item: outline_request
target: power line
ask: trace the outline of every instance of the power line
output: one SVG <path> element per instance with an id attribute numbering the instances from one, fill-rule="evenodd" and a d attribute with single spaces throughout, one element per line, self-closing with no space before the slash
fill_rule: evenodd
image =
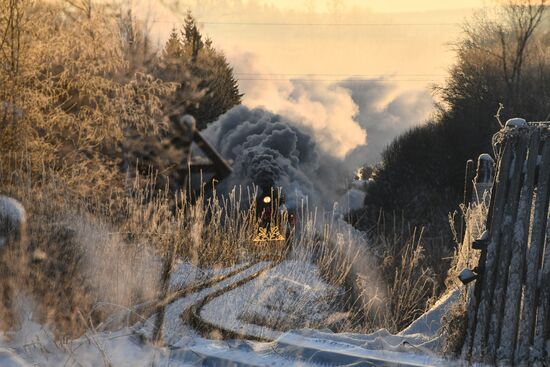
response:
<path id="1" fill-rule="evenodd" d="M 250 26 L 286 26 L 297 27 L 308 26 L 321 27 L 325 26 L 340 27 L 365 27 L 388 26 L 394 26 L 407 27 L 412 26 L 427 27 L 432 26 L 436 27 L 453 26 L 460 26 L 462 23 L 301 23 L 279 22 L 227 22 L 201 21 L 197 20 L 197 23 L 207 25 L 223 25 Z M 169 20 L 155 19 L 150 22 L 157 23 L 181 23 L 181 21 Z"/>
<path id="2" fill-rule="evenodd" d="M 258 73 L 246 72 L 234 71 L 234 75 L 254 76 L 258 76 L 262 77 L 267 76 L 277 77 L 298 76 L 302 76 L 310 78 L 315 77 L 324 77 L 328 76 L 339 77 L 350 77 L 358 79 L 361 78 L 384 78 L 407 77 L 445 77 L 445 74 L 406 74 L 398 73 L 376 74 L 363 74 L 349 73 L 345 74 L 325 73 Z"/>
<path id="3" fill-rule="evenodd" d="M 423 79 L 382 79 L 378 78 L 364 79 L 327 79 L 305 78 L 238 78 L 238 81 L 308 81 L 331 82 L 379 82 L 383 83 L 400 82 L 428 82 L 437 83 L 443 80 Z"/>

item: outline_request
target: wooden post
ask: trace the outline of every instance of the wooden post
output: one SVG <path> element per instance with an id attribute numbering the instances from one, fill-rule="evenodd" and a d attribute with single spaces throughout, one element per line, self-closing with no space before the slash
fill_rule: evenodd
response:
<path id="1" fill-rule="evenodd" d="M 26 260 L 27 262 L 26 250 L 27 242 L 25 237 L 26 233 L 26 211 L 18 201 L 0 194 L 0 276 L 3 280 L 0 283 L 0 326 L 9 325 L 13 320 L 13 299 L 18 290 L 17 281 L 17 277 L 24 276 L 24 272 L 27 268 Z"/>
<path id="2" fill-rule="evenodd" d="M 170 285 L 170 279 L 173 266 L 174 265 L 177 252 L 177 246 L 175 240 L 172 245 L 169 253 L 167 258 L 164 263 L 163 272 L 161 280 L 161 294 L 160 299 L 165 300 L 168 294 Z M 166 305 L 163 304 L 158 310 L 154 328 L 153 333 L 153 340 L 155 344 L 161 346 L 164 344 L 163 339 L 163 327 L 165 316 L 165 309 Z"/>
<path id="3" fill-rule="evenodd" d="M 476 175 L 474 179 L 474 192 L 472 196 L 472 202 L 476 204 L 482 203 L 485 198 L 486 200 L 486 194 L 492 188 L 494 176 L 494 166 L 495 162 L 489 154 L 481 154 L 478 158 L 477 166 Z M 485 204 L 489 205 L 489 202 L 485 202 Z"/>
<path id="4" fill-rule="evenodd" d="M 497 261 L 496 271 L 493 275 L 494 279 L 493 287 L 489 292 L 490 297 L 486 300 L 490 302 L 489 313 L 490 315 L 488 329 L 485 329 L 486 337 L 483 341 L 482 345 L 486 343 L 486 349 L 482 353 L 482 357 L 481 361 L 493 363 L 499 341 L 501 321 L 503 312 L 508 271 L 511 255 L 511 248 L 510 244 L 512 240 L 518 210 L 520 190 L 523 177 L 524 166 L 528 149 L 529 137 L 527 134 L 520 134 L 516 148 L 511 177 L 510 189 L 507 196 L 503 224 L 502 235 L 498 244 L 496 257 Z"/>
<path id="5" fill-rule="evenodd" d="M 549 318 L 550 305 L 550 225 L 547 225 L 546 238 L 544 254 L 543 267 L 540 275 L 540 304 L 538 305 L 536 318 L 535 333 L 532 352 L 530 357 L 530 361 L 533 366 L 547 366 L 548 358 L 550 358 L 550 350 L 548 350 L 548 341 L 550 330 L 550 316 Z"/>
<path id="6" fill-rule="evenodd" d="M 539 151 L 540 139 L 539 130 L 538 128 L 530 133 L 530 138 L 527 162 L 523 176 L 523 184 L 520 195 L 517 214 L 517 219 L 513 228 L 513 234 L 511 243 L 504 243 L 503 245 L 508 247 L 511 254 L 510 264 L 509 268 L 503 268 L 509 275 L 502 280 L 505 287 L 504 311 L 501 319 L 497 312 L 493 312 L 496 317 L 494 322 L 500 329 L 500 341 L 496 338 L 500 345 L 497 351 L 497 360 L 506 364 L 511 364 L 513 359 L 519 320 L 518 321 L 523 281 L 525 256 L 527 249 L 527 243 L 529 235 L 529 227 L 531 215 L 531 206 L 533 198 L 535 175 L 536 168 Z"/>
<path id="7" fill-rule="evenodd" d="M 26 213 L 24 208 L 18 201 L 6 196 L 0 195 L 0 249 L 8 245 L 13 242 L 19 242 L 24 238 L 26 223 Z"/>
<path id="8" fill-rule="evenodd" d="M 475 291 L 469 293 L 468 316 L 468 330 L 463 349 L 463 357 L 471 362 L 509 366 L 547 366 L 550 356 L 550 266 L 550 123 L 533 123 L 516 127 L 507 127 L 495 136 L 502 154 L 497 154 L 499 167 L 492 191 L 487 224 L 489 235 L 488 245 L 484 247 L 481 241 L 476 248 L 482 249 L 478 269 L 479 277 L 476 282 Z"/>
<path id="9" fill-rule="evenodd" d="M 482 338 L 484 330 L 478 331 L 477 324 L 479 322 L 483 324 L 488 316 L 487 302 L 482 302 L 482 297 L 488 293 L 493 284 L 487 285 L 485 279 L 492 279 L 491 274 L 494 270 L 496 263 L 493 255 L 497 250 L 497 242 L 500 236 L 501 227 L 508 188 L 510 163 L 512 162 L 514 140 L 509 139 L 505 142 L 499 162 L 498 174 L 493 187 L 492 204 L 490 210 L 491 214 L 487 221 L 489 225 L 490 237 L 490 241 L 487 249 L 483 251 L 479 261 L 480 266 L 484 267 L 483 274 L 476 282 L 474 293 L 475 297 L 469 305 L 468 312 L 468 329 L 463 351 L 464 358 L 469 359 L 471 355 L 474 358 L 481 355 L 480 344 L 474 345 L 475 339 L 479 343 Z"/>
<path id="10" fill-rule="evenodd" d="M 550 176 L 550 141 L 546 139 L 543 143 L 542 154 L 538 177 L 537 190 L 533 220 L 531 239 L 527 255 L 525 289 L 523 303 L 523 307 L 521 311 L 521 323 L 519 329 L 519 337 L 518 344 L 515 355 L 515 363 L 519 365 L 526 365 L 529 360 L 529 348 L 533 337 L 536 309 L 536 302 L 538 270 L 540 269 L 542 260 L 542 251 L 544 247 L 545 228 L 547 224 Z"/>

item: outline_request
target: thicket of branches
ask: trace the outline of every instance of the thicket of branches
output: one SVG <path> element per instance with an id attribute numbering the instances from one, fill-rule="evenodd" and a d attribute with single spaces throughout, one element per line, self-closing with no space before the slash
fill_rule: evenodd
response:
<path id="1" fill-rule="evenodd" d="M 223 54 L 214 49 L 211 40 L 204 41 L 191 14 L 187 18 L 180 35 L 169 40 L 163 52 L 153 50 L 144 25 L 134 18 L 131 10 L 87 0 L 54 3 L 25 0 L 1 0 L 0 5 L 0 131 L 0 160 L 25 158 L 40 166 L 55 170 L 71 188 L 81 191 L 83 196 L 124 188 L 124 175 L 141 156 L 141 142 L 148 141 L 157 155 L 161 155 L 162 139 L 175 137 L 166 117 L 173 114 L 196 113 L 201 127 L 240 102 L 241 95 Z M 175 166 L 181 162 L 168 162 Z M 160 171 L 164 167 L 152 167 Z"/>
<path id="2" fill-rule="evenodd" d="M 140 177 L 140 173 L 158 172 L 158 177 L 170 178 L 181 163 L 187 171 L 186 161 L 174 153 L 170 143 L 178 135 L 167 117 L 200 109 L 210 112 L 213 119 L 241 100 L 231 70 L 222 54 L 215 50 L 210 41 L 197 50 L 196 59 L 189 51 L 189 42 L 180 40 L 184 51 L 178 59 L 152 48 L 145 25 L 136 19 L 131 9 L 91 0 L 43 1 L 19 0 L 0 0 L 0 194 L 14 197 L 22 202 L 29 214 L 29 251 L 17 253 L 22 265 L 15 267 L 15 273 L 0 276 L 0 291 L 8 289 L 13 301 L 16 297 L 12 291 L 35 297 L 37 309 L 34 315 L 53 323 L 57 331 L 80 334 L 86 326 L 89 317 L 97 321 L 95 305 L 107 288 L 90 283 L 90 276 L 85 274 L 87 262 L 96 259 L 113 260 L 117 266 L 130 265 L 131 272 L 125 275 L 137 279 L 135 274 L 153 274 L 156 262 L 142 263 L 150 250 L 161 258 L 174 237 L 182 234 L 166 226 L 174 217 L 168 202 L 174 198 L 171 192 L 159 193 L 151 182 Z M 129 305 L 151 296 L 157 285 L 155 277 L 131 289 L 125 302 Z M 132 225 L 129 216 L 146 209 L 137 228 L 147 231 L 148 239 L 128 230 L 121 235 L 116 231 Z M 209 108 L 217 96 L 234 96 L 231 103 Z M 92 253 L 116 242 L 116 253 Z M 174 66 L 180 74 L 167 76 L 158 72 Z M 3 246 L 0 250 L 0 264 L 13 249 Z M 141 162 L 143 152 L 160 158 L 153 162 Z M 142 166 L 153 163 L 153 167 L 135 170 L 138 160 Z M 194 23 L 190 14 L 184 27 Z M 105 274 L 111 274 L 114 266 L 108 265 Z M 142 189 L 150 193 L 145 197 L 139 196 Z M 2 324 L 9 327 L 12 320 L 5 319 Z M 101 224 L 89 231 L 81 228 Z M 128 203 L 136 203 L 131 214 Z M 195 37 L 202 37 L 194 25 Z M 163 230 L 154 226 L 161 222 Z"/>
<path id="3" fill-rule="evenodd" d="M 373 181 L 368 187 L 364 212 L 359 226 L 364 229 L 376 228 L 382 217 L 402 216 L 413 226 L 425 226 L 425 239 L 433 239 L 446 247 L 447 254 L 452 252 L 453 241 L 448 225 L 448 213 L 455 211 L 464 198 L 464 184 L 465 164 L 468 159 L 476 159 L 480 153 L 492 153 L 491 137 L 501 126 L 495 115 L 498 110 L 502 123 L 512 117 L 521 117 L 531 121 L 547 120 L 550 115 L 550 101 L 547 86 L 550 79 L 549 23 L 546 14 L 545 0 L 511 0 L 502 3 L 497 7 L 482 11 L 464 26 L 462 36 L 455 46 L 457 59 L 445 84 L 435 90 L 440 102 L 437 116 L 425 125 L 414 128 L 395 139 L 382 154 L 382 163 L 374 169 Z M 504 107 L 499 111 L 500 103 Z M 434 262 L 441 262 L 438 257 Z"/>

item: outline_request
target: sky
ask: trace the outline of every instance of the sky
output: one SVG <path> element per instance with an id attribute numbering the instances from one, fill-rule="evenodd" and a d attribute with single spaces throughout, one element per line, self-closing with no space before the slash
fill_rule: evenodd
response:
<path id="1" fill-rule="evenodd" d="M 431 82 L 441 82 L 452 62 L 453 56 L 451 44 L 460 31 L 460 24 L 473 10 L 485 4 L 486 0 L 441 1 L 437 0 L 284 0 L 188 0 L 184 1 L 172 0 L 153 1 L 139 0 L 150 7 L 149 17 L 155 32 L 164 40 L 172 28 L 180 24 L 186 10 L 190 7 L 200 24 L 203 32 L 211 37 L 217 47 L 223 49 L 230 59 L 241 58 L 240 54 L 247 53 L 262 63 L 262 75 L 248 75 L 252 72 L 241 65 L 234 65 L 243 85 L 269 74 L 278 74 L 279 78 L 314 76 L 327 82 L 347 76 L 357 76 L 372 78 L 384 76 L 396 79 L 400 86 L 424 87 Z"/>
<path id="2" fill-rule="evenodd" d="M 212 39 L 215 47 L 223 51 L 232 65 L 244 96 L 243 103 L 251 108 L 260 106 L 277 113 L 288 115 L 305 123 L 318 133 L 319 145 L 337 157 L 352 157 L 353 162 L 363 160 L 374 163 L 380 159 L 380 153 L 394 137 L 413 126 L 425 123 L 433 112 L 433 86 L 443 84 L 454 59 L 452 44 L 460 35 L 462 23 L 478 9 L 487 4 L 488 0 L 441 1 L 437 0 L 138 0 L 137 14 L 147 19 L 153 33 L 161 46 L 173 27 L 179 28 L 187 10 L 191 9 L 199 23 L 201 31 Z"/>
<path id="3" fill-rule="evenodd" d="M 344 0 L 340 2 L 343 6 L 363 8 L 369 9 L 375 12 L 386 12 L 390 13 L 403 12 L 417 12 L 435 10 L 451 10 L 480 7 L 484 5 L 484 0 L 478 0 L 447 1 L 437 0 Z M 306 11 L 311 10 L 312 7 L 316 7 L 318 11 L 328 11 L 330 2 L 323 1 L 317 1 L 313 0 L 309 1 L 283 0 L 264 0 L 262 3 L 288 10 L 302 10 Z"/>

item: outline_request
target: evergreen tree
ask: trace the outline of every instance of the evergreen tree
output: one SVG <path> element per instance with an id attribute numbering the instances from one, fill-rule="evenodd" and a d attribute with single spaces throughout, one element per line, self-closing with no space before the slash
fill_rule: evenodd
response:
<path id="1" fill-rule="evenodd" d="M 198 104 L 194 106 L 190 106 L 187 112 L 195 116 L 198 128 L 201 129 L 205 128 L 207 124 L 214 121 L 221 115 L 236 105 L 240 104 L 242 95 L 239 91 L 237 83 L 233 75 L 233 70 L 227 61 L 224 55 L 211 49 L 209 56 L 205 57 L 204 63 L 196 64 L 192 66 L 193 75 L 197 76 L 200 80 L 199 87 L 206 92 Z"/>
<path id="2" fill-rule="evenodd" d="M 156 76 L 163 80 L 172 82 L 177 81 L 182 82 L 183 72 L 185 68 L 184 59 L 185 61 L 185 56 L 184 47 L 177 30 L 173 28 L 161 54 L 160 58 L 160 62 L 155 65 L 155 70 L 153 71 Z"/>
<path id="3" fill-rule="evenodd" d="M 173 28 L 169 37 L 162 52 L 162 57 L 164 60 L 168 60 L 172 61 L 177 62 L 183 59 L 184 55 L 184 51 L 182 43 L 177 32 L 176 28 Z"/>
<path id="4" fill-rule="evenodd" d="M 191 60 L 194 64 L 197 60 L 198 55 L 204 44 L 202 40 L 202 36 L 197 26 L 196 21 L 192 15 L 190 11 L 188 11 L 185 19 L 182 34 L 184 36 L 185 44 L 191 51 Z"/>
<path id="5" fill-rule="evenodd" d="M 182 89 L 188 88 L 190 84 L 197 86 L 201 93 L 197 100 L 191 101 L 185 109 L 185 113 L 189 113 L 195 117 L 199 129 L 205 128 L 208 123 L 215 121 L 218 117 L 234 106 L 240 104 L 242 96 L 239 91 L 237 82 L 233 75 L 233 70 L 224 55 L 213 47 L 212 40 L 207 37 L 203 42 L 203 37 L 192 14 L 188 11 L 181 32 L 173 29 L 161 55 L 159 64 L 155 71 L 155 75 L 163 80 L 180 83 L 176 93 L 181 93 Z"/>

